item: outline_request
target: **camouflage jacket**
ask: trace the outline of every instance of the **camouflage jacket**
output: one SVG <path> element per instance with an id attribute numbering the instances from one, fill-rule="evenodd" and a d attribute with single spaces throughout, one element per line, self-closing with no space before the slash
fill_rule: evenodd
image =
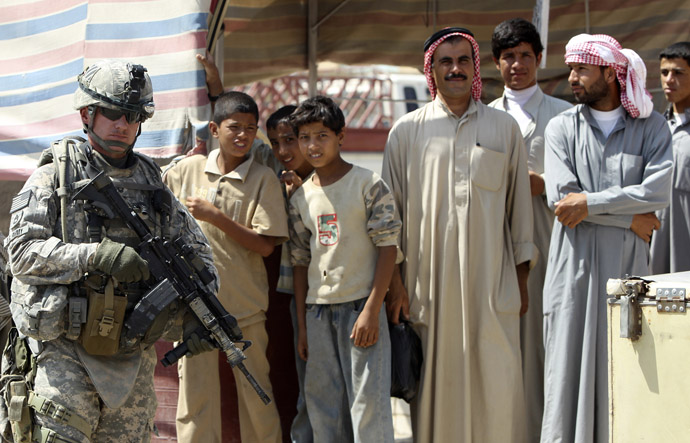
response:
<path id="1" fill-rule="evenodd" d="M 84 201 L 70 199 L 67 218 L 68 242 L 63 242 L 59 199 L 56 192 L 58 185 L 58 169 L 56 163 L 48 163 L 38 168 L 31 176 L 13 202 L 9 234 L 5 243 L 8 251 L 13 278 L 11 307 L 15 322 L 22 333 L 37 340 L 52 340 L 65 333 L 66 317 L 65 308 L 69 299 L 67 285 L 83 280 L 98 244 L 89 233 L 87 211 L 94 212 L 104 216 L 100 236 L 134 246 L 138 243 L 136 236 L 120 219 L 108 219 L 105 212 Z M 154 235 L 164 235 L 175 238 L 181 235 L 203 260 L 216 278 L 210 291 L 217 293 L 217 273 L 212 260 L 212 252 L 204 235 L 196 222 L 181 203 L 172 197 L 173 208 L 169 226 L 162 226 L 153 198 L 156 189 L 169 192 L 161 180 L 159 168 L 150 160 L 136 153 L 131 165 L 122 169 L 113 167 L 98 153 L 85 143 L 77 148 L 83 153 L 90 152 L 96 169 L 105 171 L 128 203 L 147 224 Z"/>

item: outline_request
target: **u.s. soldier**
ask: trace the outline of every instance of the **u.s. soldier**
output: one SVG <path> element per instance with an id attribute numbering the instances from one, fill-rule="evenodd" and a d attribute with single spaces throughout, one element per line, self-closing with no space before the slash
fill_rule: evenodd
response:
<path id="1" fill-rule="evenodd" d="M 75 182 L 89 179 L 89 171 L 102 171 L 109 176 L 127 203 L 144 221 L 154 235 L 170 239 L 183 238 L 216 277 L 208 289 L 215 293 L 218 280 L 207 241 L 195 221 L 163 184 L 159 169 L 151 159 L 132 151 L 144 121 L 154 113 L 152 84 L 144 66 L 113 60 L 102 60 L 88 67 L 78 78 L 79 87 L 75 93 L 74 104 L 80 115 L 87 141 L 55 144 L 50 155 L 44 155 L 40 166 L 31 176 L 13 202 L 10 231 L 6 242 L 13 276 L 11 310 L 20 335 L 28 337 L 29 348 L 36 357 L 35 374 L 24 403 L 31 411 L 33 424 L 20 423 L 21 411 L 12 410 L 23 405 L 10 395 L 5 397 L 11 423 L 17 428 L 22 424 L 39 441 L 90 442 L 149 441 L 157 403 L 153 383 L 156 354 L 153 345 L 158 338 L 181 339 L 186 310 L 174 302 L 157 315 L 143 334 L 132 339 L 122 333 L 122 327 L 135 305 L 152 286 L 147 263 L 133 248 L 140 242 L 135 233 L 105 205 L 74 196 Z"/>

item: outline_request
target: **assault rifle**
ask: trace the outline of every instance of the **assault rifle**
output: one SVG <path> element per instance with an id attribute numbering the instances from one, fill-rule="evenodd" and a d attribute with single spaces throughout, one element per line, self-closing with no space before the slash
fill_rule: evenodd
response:
<path id="1" fill-rule="evenodd" d="M 227 312 L 215 295 L 207 290 L 206 285 L 212 282 L 213 278 L 204 263 L 182 239 L 164 240 L 159 237 L 154 237 L 146 224 L 130 207 L 115 187 L 111 178 L 102 171 L 91 170 L 87 174 L 93 178 L 74 183 L 77 192 L 75 198 L 88 200 L 103 210 L 110 216 L 118 216 L 134 231 L 141 241 L 135 250 L 148 262 L 150 273 L 157 284 L 137 304 L 125 322 L 123 332 L 128 340 L 143 336 L 153 321 L 170 303 L 179 298 L 189 307 L 201 324 L 196 333 L 201 337 L 211 342 L 226 354 L 228 363 L 242 372 L 264 403 L 268 404 L 271 400 L 241 361 L 247 359 L 243 352 L 252 342 L 242 340 L 242 333 L 235 318 Z M 188 352 L 188 345 L 184 341 L 164 355 L 161 361 L 164 366 L 168 366 L 177 361 Z M 242 351 L 235 345 L 236 341 L 244 344 Z"/>

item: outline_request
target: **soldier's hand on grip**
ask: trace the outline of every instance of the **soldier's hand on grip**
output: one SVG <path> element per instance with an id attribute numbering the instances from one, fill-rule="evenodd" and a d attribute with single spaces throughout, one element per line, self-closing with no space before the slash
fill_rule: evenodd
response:
<path id="1" fill-rule="evenodd" d="M 94 255 L 93 262 L 93 268 L 113 277 L 119 281 L 128 283 L 142 280 L 146 280 L 150 277 L 147 261 L 141 258 L 137 252 L 132 248 L 121 243 L 114 242 L 107 238 L 104 238 L 99 245 Z"/>
<path id="2" fill-rule="evenodd" d="M 183 341 L 187 344 L 188 349 L 187 356 L 190 357 L 212 350 L 216 348 L 212 342 L 203 337 L 200 333 L 203 329 L 198 321 L 190 316 L 185 316 Z"/>

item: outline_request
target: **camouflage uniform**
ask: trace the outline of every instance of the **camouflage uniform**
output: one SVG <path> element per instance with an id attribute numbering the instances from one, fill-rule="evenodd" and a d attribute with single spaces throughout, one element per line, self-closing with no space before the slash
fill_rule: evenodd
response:
<path id="1" fill-rule="evenodd" d="M 58 193 L 58 165 L 49 161 L 33 173 L 13 202 L 10 231 L 6 241 L 13 276 L 11 308 L 13 318 L 20 333 L 28 337 L 32 350 L 37 356 L 37 369 L 33 392 L 71 410 L 84 420 L 81 431 L 36 410 L 35 422 L 59 435 L 61 441 L 96 442 L 149 441 L 157 404 L 153 384 L 156 355 L 153 345 L 158 338 L 178 340 L 182 337 L 182 318 L 187 309 L 174 302 L 157 317 L 143 338 L 125 340 L 122 334 L 119 339 L 119 348 L 114 355 L 100 356 L 89 355 L 70 328 L 73 294 L 83 292 L 87 281 L 101 280 L 101 285 L 110 278 L 93 272 L 94 256 L 102 239 L 107 238 L 134 248 L 140 241 L 120 218 L 109 218 L 108 209 L 83 200 L 70 199 L 67 208 L 67 236 L 63 234 L 61 209 Z M 208 242 L 191 215 L 170 193 L 161 180 L 159 168 L 148 158 L 130 151 L 122 162 L 110 160 L 83 142 L 71 154 L 108 175 L 129 206 L 144 220 L 153 235 L 168 239 L 183 237 L 208 267 L 215 279 L 209 290 L 216 294 L 218 280 Z M 114 61 L 105 61 L 97 68 L 114 78 L 93 102 L 95 106 L 128 110 L 137 105 L 121 104 L 106 96 L 111 84 L 129 85 L 126 77 L 133 66 Z M 148 289 L 151 280 L 115 285 L 115 295 L 126 295 L 125 319 Z M 165 222 L 160 198 L 173 203 Z M 84 83 L 101 74 L 92 68 Z M 146 76 L 146 98 L 151 96 L 150 79 Z M 139 122 L 152 115 L 152 101 L 150 111 Z M 102 222 L 88 224 L 100 217 Z M 87 132 L 92 136 L 90 125 Z"/>
<path id="2" fill-rule="evenodd" d="M 11 310 L 20 332 L 42 342 L 43 348 L 38 357 L 38 369 L 34 391 L 75 411 L 90 423 L 94 435 L 86 436 L 73 429 L 64 428 L 37 413 L 37 421 L 78 441 L 148 441 L 156 406 L 152 377 L 157 358 L 152 343 L 130 343 L 115 356 L 101 357 L 88 356 L 80 345 L 64 336 L 66 309 L 53 308 L 66 302 L 64 286 L 81 280 L 99 243 L 90 242 L 83 201 L 74 201 L 69 205 L 68 226 L 71 243 L 63 243 L 58 202 L 56 196 L 56 166 L 52 163 L 36 169 L 19 194 L 28 197 L 27 205 L 12 214 L 10 232 L 7 241 L 13 274 Z M 166 228 L 172 239 L 182 234 L 215 274 L 210 247 L 199 227 L 183 206 L 175 198 L 171 226 L 161 227 L 152 199 L 152 189 L 164 189 L 159 173 L 144 159 L 133 154 L 134 164 L 124 169 L 111 167 L 99 153 L 92 151 L 97 168 L 104 170 L 113 180 L 126 201 L 144 219 L 154 235 L 163 235 Z M 105 220 L 102 235 L 133 247 L 139 243 L 135 234 L 118 219 Z M 37 329 L 25 313 L 31 308 L 54 310 L 60 318 L 54 325 L 43 329 L 40 323 Z M 176 313 L 165 326 L 167 339 L 180 339 L 180 329 L 172 327 L 182 313 Z M 135 305 L 137 293 L 140 297 L 146 290 L 145 284 L 135 285 L 128 297 L 128 312 Z M 79 149 L 92 149 L 85 144 Z"/>

